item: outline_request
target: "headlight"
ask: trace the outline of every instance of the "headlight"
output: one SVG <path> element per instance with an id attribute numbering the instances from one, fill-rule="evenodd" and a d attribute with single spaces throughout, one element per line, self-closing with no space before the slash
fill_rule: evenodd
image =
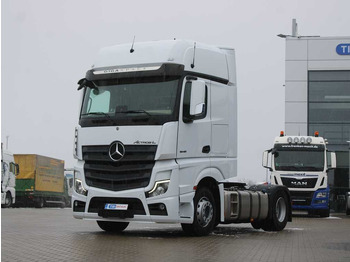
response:
<path id="1" fill-rule="evenodd" d="M 161 181 L 157 181 L 151 191 L 150 191 L 146 193 L 146 197 L 152 197 L 156 196 L 161 195 L 167 192 L 168 188 L 168 187 L 170 180 L 163 180 Z"/>
<path id="2" fill-rule="evenodd" d="M 85 189 L 81 180 L 75 178 L 74 188 L 77 193 L 82 195 L 87 196 L 88 191 Z"/>
<path id="3" fill-rule="evenodd" d="M 326 198 L 327 196 L 327 192 L 319 192 L 318 194 L 317 192 L 316 198 Z"/>

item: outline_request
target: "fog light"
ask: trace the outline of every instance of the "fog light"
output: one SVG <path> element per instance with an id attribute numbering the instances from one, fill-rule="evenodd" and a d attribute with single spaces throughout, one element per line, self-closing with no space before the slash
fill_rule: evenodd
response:
<path id="1" fill-rule="evenodd" d="M 288 137 L 287 141 L 288 143 L 292 143 L 293 141 L 292 137 Z"/>
<path id="2" fill-rule="evenodd" d="M 307 137 L 306 142 L 310 144 L 312 142 L 312 138 L 311 137 Z"/>
<path id="3" fill-rule="evenodd" d="M 294 138 L 294 143 L 299 143 L 299 138 L 297 137 Z"/>
<path id="4" fill-rule="evenodd" d="M 303 137 L 300 138 L 300 143 L 304 144 L 305 142 L 305 138 Z"/>
<path id="5" fill-rule="evenodd" d="M 82 181 L 78 179 L 75 179 L 75 184 L 74 188 L 76 192 L 77 193 L 82 195 L 87 196 L 88 191 L 84 188 Z"/>
<path id="6" fill-rule="evenodd" d="M 147 192 L 146 195 L 148 197 L 152 197 L 156 196 L 161 195 L 167 192 L 168 188 L 168 187 L 170 180 L 163 180 L 161 181 L 157 181 L 151 191 Z"/>

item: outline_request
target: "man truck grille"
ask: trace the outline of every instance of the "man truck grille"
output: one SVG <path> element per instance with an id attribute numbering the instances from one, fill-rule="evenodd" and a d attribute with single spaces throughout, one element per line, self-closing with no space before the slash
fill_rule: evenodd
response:
<path id="1" fill-rule="evenodd" d="M 283 185 L 289 188 L 314 188 L 316 184 L 317 180 L 317 178 L 300 179 L 290 178 L 281 177 L 281 178 Z"/>
<path id="2" fill-rule="evenodd" d="M 307 206 L 311 205 L 312 200 L 314 193 L 314 191 L 290 191 L 291 201 L 292 201 L 292 205 Z"/>
<path id="3" fill-rule="evenodd" d="M 155 163 L 155 155 L 157 147 L 156 145 L 125 145 L 125 155 L 118 161 L 112 161 L 109 155 L 109 145 L 105 146 L 82 146 L 83 160 L 85 160 L 84 170 L 85 174 L 85 180 L 88 186 L 114 191 L 116 191 L 146 187 L 149 183 L 153 167 Z"/>

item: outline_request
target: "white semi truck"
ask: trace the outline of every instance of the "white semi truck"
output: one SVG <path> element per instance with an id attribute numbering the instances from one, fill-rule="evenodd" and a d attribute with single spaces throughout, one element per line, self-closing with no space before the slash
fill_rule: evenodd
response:
<path id="1" fill-rule="evenodd" d="M 194 235 L 208 235 L 218 223 L 231 223 L 250 222 L 256 228 L 275 231 L 282 230 L 291 218 L 291 209 L 289 191 L 285 186 L 260 185 L 252 187 L 248 190 L 243 183 L 235 183 L 233 179 L 237 174 L 237 87 L 234 49 L 215 47 L 191 41 L 179 40 L 171 40 L 119 45 L 103 48 L 99 53 L 91 70 L 87 71 L 86 77 L 78 82 L 82 100 L 79 124 L 75 130 L 74 155 L 77 160 L 74 171 L 73 214 L 75 218 L 96 220 L 101 229 L 108 231 L 119 232 L 125 229 L 129 223 L 136 221 L 170 223 L 181 223 L 184 232 Z"/>
<path id="2" fill-rule="evenodd" d="M 16 193 L 15 189 L 16 181 L 16 176 L 19 172 L 19 168 L 18 164 L 15 163 L 13 154 L 9 151 L 3 149 L 3 144 L 1 144 L 1 152 L 2 156 L 1 161 L 1 205 L 4 207 L 11 207 L 14 203 L 15 205 L 16 197 Z"/>
<path id="3" fill-rule="evenodd" d="M 319 215 L 322 217 L 328 217 L 330 212 L 329 203 L 329 189 L 327 172 L 336 167 L 336 162 L 335 153 L 327 151 L 327 143 L 325 139 L 319 136 L 318 132 L 315 132 L 315 136 L 285 136 L 282 130 L 280 136 L 275 138 L 273 148 L 264 152 L 263 157 L 263 166 L 271 171 L 270 180 L 271 184 L 278 185 L 284 185 L 289 188 L 292 202 L 292 208 L 296 210 L 303 210 L 312 215 Z"/>

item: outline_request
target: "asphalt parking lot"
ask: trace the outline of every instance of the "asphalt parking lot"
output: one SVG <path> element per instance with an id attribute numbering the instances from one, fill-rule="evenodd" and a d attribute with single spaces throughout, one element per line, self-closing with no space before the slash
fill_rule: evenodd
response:
<path id="1" fill-rule="evenodd" d="M 1 251 L 2 261 L 153 261 L 287 261 L 350 261 L 350 217 L 343 214 L 332 214 L 330 218 L 313 218 L 299 215 L 293 218 L 293 222 L 288 224 L 285 230 L 278 232 L 266 232 L 254 229 L 248 224 L 219 225 L 211 235 L 204 237 L 189 237 L 184 235 L 179 224 L 153 224 L 136 223 L 132 224 L 120 235 L 102 232 L 94 221 L 85 221 L 73 219 L 70 209 L 45 208 L 41 209 L 26 208 L 1 209 Z"/>

